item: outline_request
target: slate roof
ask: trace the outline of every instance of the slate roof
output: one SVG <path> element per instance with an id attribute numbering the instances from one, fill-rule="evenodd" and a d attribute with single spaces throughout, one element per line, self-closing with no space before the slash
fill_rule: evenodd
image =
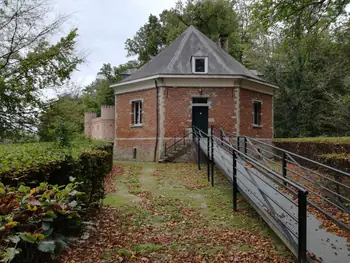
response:
<path id="1" fill-rule="evenodd" d="M 208 75 L 231 75 L 242 76 L 260 81 L 264 81 L 245 67 L 231 56 L 218 45 L 194 27 L 192 25 L 178 37 L 166 48 L 141 68 L 130 76 L 118 83 L 121 83 L 161 74 L 164 75 L 193 75 L 191 65 L 191 57 L 200 54 L 208 57 Z"/>
<path id="2" fill-rule="evenodd" d="M 139 69 L 135 68 L 130 68 L 132 69 L 128 69 L 123 72 L 122 71 L 122 75 L 131 75 L 137 71 Z"/>

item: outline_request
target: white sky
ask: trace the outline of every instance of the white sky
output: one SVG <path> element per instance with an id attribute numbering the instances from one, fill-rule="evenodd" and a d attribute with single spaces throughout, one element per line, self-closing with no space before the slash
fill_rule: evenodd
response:
<path id="1" fill-rule="evenodd" d="M 126 58 L 127 53 L 124 48 L 124 44 L 127 38 L 133 37 L 138 29 L 146 23 L 150 14 L 157 15 L 161 13 L 164 9 L 168 9 L 175 6 L 176 0 L 55 0 L 54 12 L 58 14 L 68 15 L 73 14 L 64 27 L 61 34 L 69 32 L 71 28 L 77 27 L 79 35 L 78 42 L 78 51 L 88 55 L 86 64 L 80 66 L 78 71 L 73 74 L 72 81 L 79 85 L 84 86 L 92 82 L 103 63 L 110 63 L 114 66 L 124 63 L 133 58 Z M 45 94 L 50 97 L 54 96 L 53 90 Z"/>

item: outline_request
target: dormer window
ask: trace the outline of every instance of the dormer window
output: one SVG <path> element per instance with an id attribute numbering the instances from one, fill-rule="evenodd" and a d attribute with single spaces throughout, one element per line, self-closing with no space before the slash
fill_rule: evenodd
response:
<path id="1" fill-rule="evenodd" d="M 192 73 L 201 74 L 207 74 L 208 72 L 208 57 L 192 57 Z"/>

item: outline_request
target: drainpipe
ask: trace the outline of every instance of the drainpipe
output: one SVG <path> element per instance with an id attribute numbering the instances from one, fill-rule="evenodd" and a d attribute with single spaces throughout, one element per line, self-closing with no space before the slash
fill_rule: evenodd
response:
<path id="1" fill-rule="evenodd" d="M 158 161 L 157 160 L 157 150 L 158 146 L 159 132 L 159 93 L 158 80 L 156 79 L 155 78 L 156 95 L 156 137 L 154 153 L 154 162 Z"/>

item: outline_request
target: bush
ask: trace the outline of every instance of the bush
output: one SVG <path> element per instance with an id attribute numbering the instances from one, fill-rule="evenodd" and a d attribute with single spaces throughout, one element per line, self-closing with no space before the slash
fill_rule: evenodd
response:
<path id="1" fill-rule="evenodd" d="M 7 187 L 0 183 L 0 198 L 1 202 L 0 209 L 0 246 L 1 250 L 0 259 L 1 262 L 20 262 L 24 263 L 35 262 L 53 262 L 62 249 L 67 247 L 68 243 L 68 237 L 78 231 L 81 225 L 81 213 L 84 207 L 84 203 L 81 200 L 83 193 L 77 190 L 80 184 L 76 183 L 71 183 L 65 186 L 50 185 L 46 183 L 41 183 L 38 187 L 32 188 L 21 185 L 18 189 Z"/>
<path id="2" fill-rule="evenodd" d="M 105 142 L 86 140 L 71 142 L 71 147 L 62 147 L 54 143 L 14 144 L 0 145 L 0 180 L 4 183 L 0 183 L 0 262 L 33 262 L 42 263 L 55 261 L 61 249 L 67 247 L 67 238 L 78 232 L 81 225 L 81 215 L 99 205 L 104 195 L 104 179 L 112 169 L 113 144 Z M 80 183 L 71 183 L 73 177 Z"/>
<path id="3" fill-rule="evenodd" d="M 5 145 L 0 146 L 0 179 L 4 184 L 16 187 L 21 184 L 35 187 L 41 182 L 47 182 L 51 184 L 65 185 L 69 183 L 69 177 L 75 177 L 82 182 L 80 190 L 86 193 L 86 204 L 92 205 L 100 201 L 103 197 L 103 180 L 112 168 L 113 147 L 111 143 L 96 141 L 91 141 L 86 140 L 82 141 L 76 141 L 72 142 L 71 148 L 62 148 L 54 143 L 13 144 Z"/>

